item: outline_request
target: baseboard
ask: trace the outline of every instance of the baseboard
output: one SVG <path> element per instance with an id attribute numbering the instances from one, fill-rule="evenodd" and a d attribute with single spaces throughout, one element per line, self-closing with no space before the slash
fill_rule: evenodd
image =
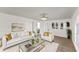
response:
<path id="1" fill-rule="evenodd" d="M 57 37 L 58 37 L 62 38 L 67 39 L 67 37 L 58 36 L 54 35 Z"/>
<path id="2" fill-rule="evenodd" d="M 72 41 L 76 50 L 76 52 L 79 52 L 79 50 L 77 46 L 73 40 Z"/>

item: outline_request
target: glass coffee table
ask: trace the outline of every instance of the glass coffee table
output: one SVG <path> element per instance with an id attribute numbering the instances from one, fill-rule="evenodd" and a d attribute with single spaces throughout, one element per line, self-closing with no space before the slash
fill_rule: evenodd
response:
<path id="1" fill-rule="evenodd" d="M 34 39 L 36 40 L 32 39 L 19 45 L 19 52 L 40 52 L 45 46 L 45 41 L 41 39 L 36 39 L 38 40 Z"/>

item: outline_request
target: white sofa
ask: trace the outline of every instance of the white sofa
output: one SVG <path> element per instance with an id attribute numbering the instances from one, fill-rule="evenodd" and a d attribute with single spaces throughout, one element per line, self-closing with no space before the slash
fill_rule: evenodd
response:
<path id="1" fill-rule="evenodd" d="M 22 33 L 19 33 L 19 37 L 15 37 L 8 41 L 6 39 L 4 35 L 2 40 L 3 49 L 9 48 L 7 48 L 13 46 L 22 42 L 30 40 L 33 37 L 28 35 L 25 35 L 25 33 L 23 33 L 23 34 Z M 42 39 L 43 39 L 50 42 L 52 42 L 54 40 L 54 35 L 51 34 L 49 36 L 43 36 L 43 33 L 41 34 Z M 17 36 L 17 35 L 12 35 L 12 36 Z M 22 34 L 22 35 L 21 34 Z"/>
<path id="2" fill-rule="evenodd" d="M 49 42 L 53 42 L 54 40 L 54 35 L 53 34 L 49 34 L 49 36 L 44 36 L 42 32 L 41 36 L 43 39 Z"/>
<path id="3" fill-rule="evenodd" d="M 20 43 L 31 39 L 31 36 L 29 36 L 23 35 L 25 36 L 21 36 L 14 38 L 10 39 L 12 40 L 7 41 L 5 37 L 6 36 L 3 36 L 2 43 L 3 47 L 2 45 L 3 49 L 5 49 L 12 46 Z"/>

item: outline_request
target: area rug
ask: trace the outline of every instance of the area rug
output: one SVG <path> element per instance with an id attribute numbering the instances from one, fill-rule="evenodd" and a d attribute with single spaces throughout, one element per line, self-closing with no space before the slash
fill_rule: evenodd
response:
<path id="1" fill-rule="evenodd" d="M 70 48 L 60 45 L 59 46 L 57 49 L 57 52 L 75 52 L 75 51 L 70 49 Z"/>
<path id="2" fill-rule="evenodd" d="M 45 42 L 45 47 L 39 52 L 56 52 L 59 45 L 59 44 L 54 42 L 50 43 L 49 42 Z"/>

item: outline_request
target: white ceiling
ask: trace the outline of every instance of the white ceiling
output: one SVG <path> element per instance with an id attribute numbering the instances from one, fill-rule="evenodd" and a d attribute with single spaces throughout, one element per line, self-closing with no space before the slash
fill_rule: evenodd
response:
<path id="1" fill-rule="evenodd" d="M 5 13 L 13 15 L 25 17 L 32 18 L 38 20 L 39 20 L 41 16 L 39 15 L 43 13 L 47 13 L 47 15 L 49 20 L 60 19 L 68 19 L 72 18 L 72 17 L 74 13 L 77 8 L 73 7 L 0 7 L 0 11 L 1 13 Z"/>

